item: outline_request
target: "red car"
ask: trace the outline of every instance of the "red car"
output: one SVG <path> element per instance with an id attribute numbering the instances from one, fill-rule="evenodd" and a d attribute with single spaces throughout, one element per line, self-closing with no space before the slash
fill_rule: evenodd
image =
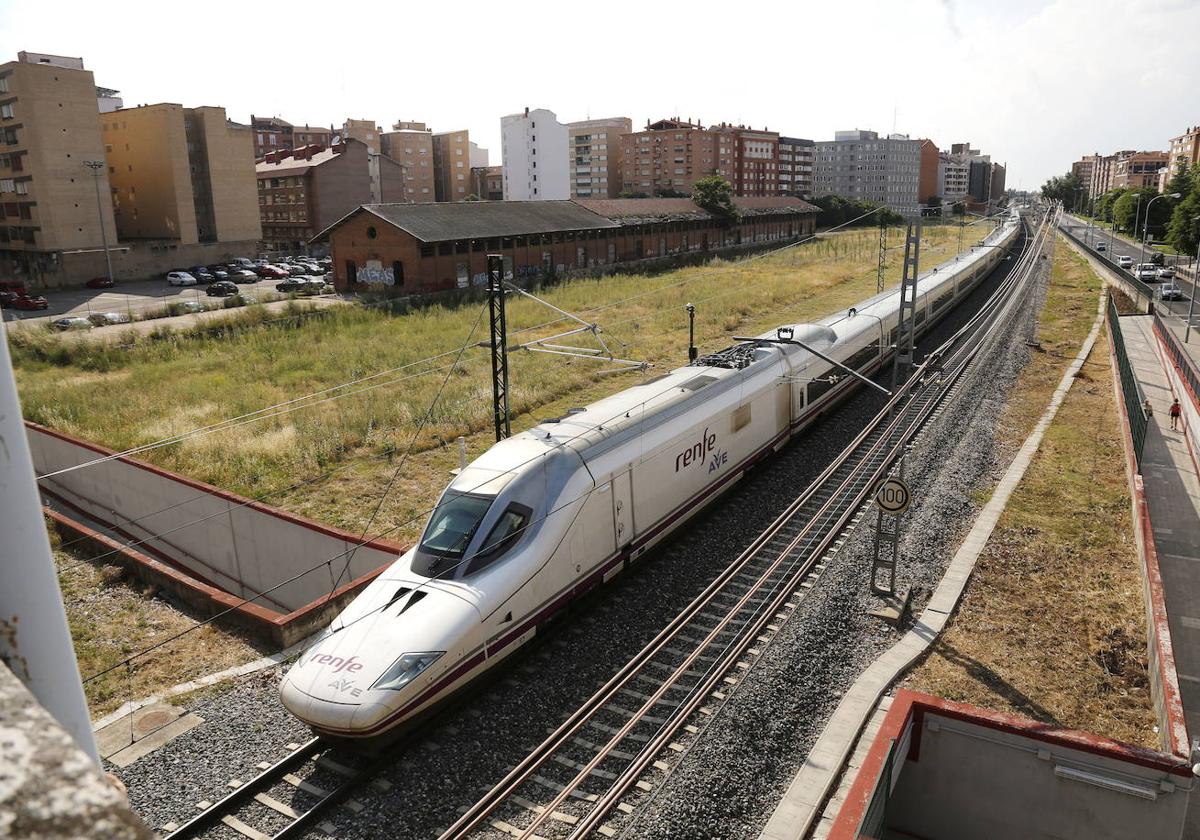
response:
<path id="1" fill-rule="evenodd" d="M 285 278 L 290 275 L 281 269 L 273 265 L 258 266 L 255 270 L 259 277 L 268 278 Z"/>
<path id="2" fill-rule="evenodd" d="M 96 277 L 86 282 L 85 287 L 93 289 L 100 289 L 111 288 L 115 285 L 114 281 L 106 277 Z"/>
<path id="3" fill-rule="evenodd" d="M 18 295 L 10 305 L 15 309 L 28 310 L 44 310 L 48 308 L 48 300 L 42 296 Z"/>

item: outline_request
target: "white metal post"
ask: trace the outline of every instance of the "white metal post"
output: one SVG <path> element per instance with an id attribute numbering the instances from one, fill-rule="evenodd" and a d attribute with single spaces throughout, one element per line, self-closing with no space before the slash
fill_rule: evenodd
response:
<path id="1" fill-rule="evenodd" d="M 45 524 L 6 339 L 0 332 L 0 500 L 0 617 L 0 656 L 46 710 L 71 734 L 80 748 L 100 764 Z"/>

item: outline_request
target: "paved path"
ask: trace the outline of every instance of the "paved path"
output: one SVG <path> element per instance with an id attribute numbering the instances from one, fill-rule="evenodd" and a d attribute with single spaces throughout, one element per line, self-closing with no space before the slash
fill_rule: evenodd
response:
<path id="1" fill-rule="evenodd" d="M 1125 316 L 1120 320 L 1126 351 L 1143 392 L 1154 408 L 1142 452 L 1142 477 L 1157 550 L 1180 689 L 1189 733 L 1200 734 L 1200 478 L 1183 430 L 1171 431 L 1168 411 L 1173 396 L 1154 333 L 1152 316 Z"/>

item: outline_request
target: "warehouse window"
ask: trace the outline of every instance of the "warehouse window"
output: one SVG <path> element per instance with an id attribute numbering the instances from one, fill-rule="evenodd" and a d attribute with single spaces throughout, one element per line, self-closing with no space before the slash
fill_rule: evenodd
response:
<path id="1" fill-rule="evenodd" d="M 355 284 L 357 281 L 357 264 L 352 260 L 347 260 L 345 264 L 346 270 L 346 278 L 348 284 Z"/>
<path id="2" fill-rule="evenodd" d="M 402 287 L 404 284 L 404 272 L 403 261 L 397 260 L 393 262 L 393 270 L 394 282 L 396 287 Z"/>

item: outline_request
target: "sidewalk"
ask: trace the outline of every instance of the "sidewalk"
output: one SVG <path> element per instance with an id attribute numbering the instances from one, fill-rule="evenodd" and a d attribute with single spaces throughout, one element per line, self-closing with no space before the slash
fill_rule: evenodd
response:
<path id="1" fill-rule="evenodd" d="M 1171 431 L 1168 410 L 1174 396 L 1154 332 L 1152 316 L 1124 316 L 1120 320 L 1127 353 L 1142 390 L 1153 409 L 1142 452 L 1142 477 L 1157 551 L 1180 690 L 1189 733 L 1200 733 L 1200 481 L 1185 430 Z M 1181 403 L 1188 398 L 1180 394 Z"/>

